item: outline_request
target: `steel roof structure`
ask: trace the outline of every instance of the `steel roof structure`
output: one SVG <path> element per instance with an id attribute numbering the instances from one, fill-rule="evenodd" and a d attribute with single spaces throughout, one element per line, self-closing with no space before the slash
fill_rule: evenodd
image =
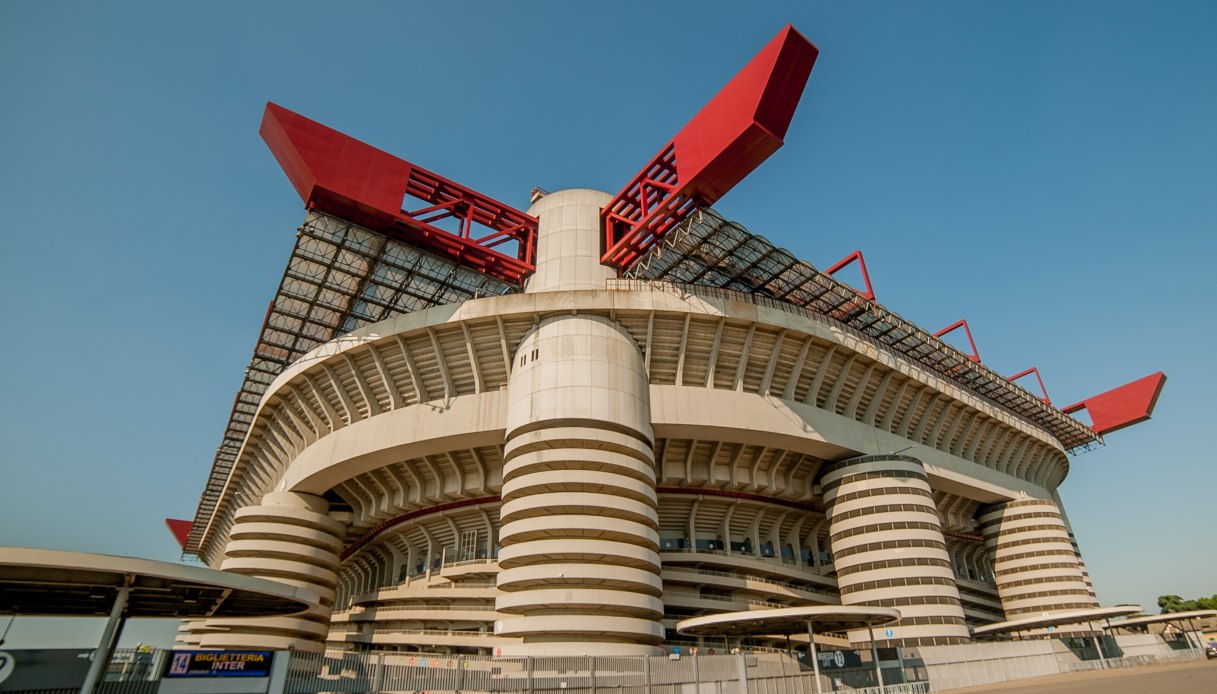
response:
<path id="1" fill-rule="evenodd" d="M 625 273 L 627 277 L 727 289 L 781 301 L 832 319 L 881 346 L 921 365 L 1052 434 L 1070 453 L 1085 450 L 1102 441 L 1102 436 L 1083 423 L 1067 415 L 932 334 L 768 241 L 708 209 L 702 209 L 679 224 Z"/>
<path id="2" fill-rule="evenodd" d="M 360 327 L 398 315 L 440 305 L 456 303 L 481 296 L 498 295 L 519 291 L 517 286 L 378 233 L 314 210 L 301 226 L 278 289 L 271 302 L 218 449 L 184 548 L 187 553 L 197 550 L 203 531 L 221 496 L 266 389 L 283 369 L 316 347 Z"/>

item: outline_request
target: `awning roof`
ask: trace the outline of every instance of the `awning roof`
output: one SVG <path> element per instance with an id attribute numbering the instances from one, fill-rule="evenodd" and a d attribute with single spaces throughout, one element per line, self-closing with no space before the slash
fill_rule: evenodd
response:
<path id="1" fill-rule="evenodd" d="M 819 606 L 769 609 L 722 613 L 681 620 L 676 626 L 679 633 L 694 636 L 737 636 L 780 635 L 806 632 L 808 621 L 812 622 L 817 632 L 840 632 L 897 622 L 902 617 L 898 609 L 881 607 L 825 605 Z"/>
<path id="2" fill-rule="evenodd" d="M 1006 633 L 1081 623 L 1138 613 L 1142 609 L 1137 604 L 1113 607 L 1063 611 L 1043 614 L 990 624 L 973 629 L 973 636 L 979 636 Z"/>
<path id="3" fill-rule="evenodd" d="M 249 617 L 296 614 L 318 603 L 318 596 L 305 589 L 273 581 L 205 568 L 134 558 L 33 548 L 0 547 L 0 614 L 27 616 L 108 616 L 120 587 L 127 586 L 131 588 L 125 613 L 127 617 Z"/>
<path id="4" fill-rule="evenodd" d="M 1123 620 L 1109 624 L 1111 629 L 1116 629 L 1134 626 L 1143 626 L 1156 623 L 1205 619 L 1217 616 L 1217 610 L 1198 610 L 1192 611 L 1160 614 Z"/>

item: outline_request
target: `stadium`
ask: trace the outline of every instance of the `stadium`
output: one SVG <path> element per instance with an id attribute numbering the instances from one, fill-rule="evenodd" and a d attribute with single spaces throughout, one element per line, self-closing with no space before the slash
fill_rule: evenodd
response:
<path id="1" fill-rule="evenodd" d="M 879 647 L 953 646 L 1034 618 L 1059 615 L 1063 634 L 1101 611 L 1057 489 L 1069 472 L 1069 456 L 1103 442 L 1103 435 L 1149 418 L 1166 378 L 1159 372 L 1062 409 L 1021 387 L 1033 370 L 1006 378 L 942 338 L 967 323 L 927 331 L 877 303 L 869 286 L 850 287 L 833 276 L 853 263 L 867 276 L 860 252 L 822 271 L 714 211 L 710 206 L 779 148 L 819 51 L 789 26 L 772 39 L 618 194 L 590 190 L 534 191 L 529 209 L 519 210 L 272 103 L 266 109 L 260 133 L 307 207 L 286 269 L 263 326 L 183 549 L 211 566 L 309 588 L 322 598 L 308 613 L 292 617 L 192 621 L 180 632 L 180 644 L 206 648 L 325 649 L 515 655 L 642 655 L 696 641 L 676 628 L 681 620 L 718 613 L 822 605 L 896 607 L 902 616 L 879 640 Z M 826 634 L 824 642 L 841 646 L 866 642 L 866 631 Z"/>

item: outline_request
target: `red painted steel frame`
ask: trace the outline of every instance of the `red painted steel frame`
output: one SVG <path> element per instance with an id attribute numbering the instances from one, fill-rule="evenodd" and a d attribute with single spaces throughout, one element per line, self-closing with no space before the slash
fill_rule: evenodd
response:
<path id="1" fill-rule="evenodd" d="M 973 336 L 967 323 L 966 319 L 962 319 L 933 334 L 934 337 L 941 338 L 947 334 L 957 329 L 962 327 L 965 333 L 972 352 L 968 357 L 975 362 L 979 364 L 981 361 Z"/>
<path id="2" fill-rule="evenodd" d="M 1032 373 L 1034 373 L 1041 389 L 1043 402 L 1047 404 L 1051 404 L 1047 391 L 1040 373 L 1037 368 L 1038 367 L 1033 366 L 1019 373 L 1008 378 L 1007 381 L 1014 382 L 1019 379 Z"/>
<path id="3" fill-rule="evenodd" d="M 166 519 L 165 522 L 175 539 L 184 550 L 186 546 L 190 532 L 193 527 L 193 521 L 174 519 Z"/>
<path id="4" fill-rule="evenodd" d="M 1165 374 L 1160 371 L 1061 409 L 1062 413 L 1071 414 L 1086 408 L 1092 422 L 1091 428 L 1102 436 L 1109 433 L 1150 419 L 1167 378 Z"/>
<path id="5" fill-rule="evenodd" d="M 854 291 L 865 298 L 871 301 L 876 301 L 875 295 L 864 258 L 860 250 L 856 250 L 838 262 L 825 271 L 826 275 L 832 276 L 838 271 L 855 261 L 858 262 L 860 271 L 866 288 L 864 292 L 853 287 L 849 287 Z"/>
<path id="6" fill-rule="evenodd" d="M 498 278 L 517 284 L 534 271 L 537 220 L 529 215 L 411 163 L 398 158 L 273 103 L 268 103 L 259 132 L 307 206 L 393 237 Z M 455 219 L 457 232 L 450 232 L 434 225 L 442 219 Z M 419 200 L 417 210 L 403 210 L 406 196 Z M 512 256 L 495 248 L 516 241 L 516 252 Z M 481 236 L 475 235 L 475 225 L 489 231 Z"/>
<path id="7" fill-rule="evenodd" d="M 659 239 L 697 207 L 713 204 L 780 147 L 819 50 L 789 24 L 772 39 L 622 190 L 602 211 L 604 238 L 602 262 L 620 270 L 630 266 Z"/>

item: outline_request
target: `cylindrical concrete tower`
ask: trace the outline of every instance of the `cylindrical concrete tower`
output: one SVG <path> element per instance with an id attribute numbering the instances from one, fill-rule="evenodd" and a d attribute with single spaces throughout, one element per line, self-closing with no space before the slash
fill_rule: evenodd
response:
<path id="1" fill-rule="evenodd" d="M 993 558 L 997 590 L 1007 619 L 1048 612 L 1097 607 L 1097 603 L 1079 564 L 1079 559 L 1060 511 L 1056 504 L 1046 499 L 1023 499 L 992 506 L 979 515 L 979 522 L 986 545 Z"/>
<path id="2" fill-rule="evenodd" d="M 305 613 L 288 617 L 249 619 L 209 619 L 201 626 L 199 644 L 203 648 L 248 648 L 322 651 L 329 628 L 328 623 L 335 594 L 336 574 L 342 542 L 343 525 L 327 515 L 328 501 L 312 495 L 286 492 L 266 494 L 260 505 L 247 507 L 237 512 L 221 569 L 272 580 L 307 589 L 319 595 L 320 603 Z"/>
<path id="3" fill-rule="evenodd" d="M 842 605 L 875 605 L 898 608 L 904 617 L 885 640 L 887 646 L 937 645 L 966 642 L 969 636 L 940 521 L 921 461 L 902 454 L 860 457 L 827 465 L 821 479 L 829 524 L 830 539 Z M 866 641 L 866 633 L 851 634 L 851 641 Z"/>
<path id="4" fill-rule="evenodd" d="M 585 654 L 591 641 L 602 654 L 648 654 L 663 639 L 657 504 L 648 380 L 641 352 L 627 332 L 608 318 L 585 315 L 565 315 L 544 319 L 518 346 L 509 383 L 500 537 L 497 611 L 521 616 L 498 621 L 495 634 L 522 637 L 522 645 L 503 647 L 503 654 Z M 541 219 L 538 269 L 528 291 L 603 288 L 606 270 L 598 264 L 598 214 L 603 194 L 573 190 L 549 195 L 532 209 Z"/>
<path id="5" fill-rule="evenodd" d="M 606 280 L 615 276 L 611 269 L 600 264 L 601 248 L 600 211 L 613 197 L 603 192 L 587 189 L 569 189 L 546 195 L 531 206 L 527 213 L 539 219 L 536 270 L 528 279 L 524 288 L 527 293 L 566 290 L 605 290 Z"/>

